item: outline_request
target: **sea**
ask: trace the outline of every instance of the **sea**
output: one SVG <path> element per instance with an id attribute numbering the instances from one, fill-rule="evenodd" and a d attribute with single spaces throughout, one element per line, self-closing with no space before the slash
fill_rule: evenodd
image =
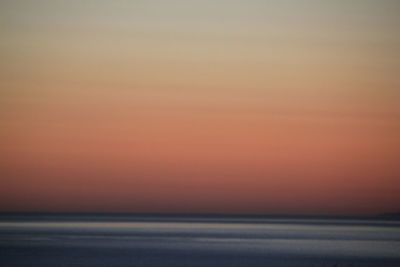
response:
<path id="1" fill-rule="evenodd" d="M 381 218 L 328 217 L 252 216 L 182 215 L 116 214 L 0 214 L 0 266 L 10 267 L 29 266 L 55 267 L 74 266 L 130 266 L 145 267 L 178 266 L 187 267 L 214 266 L 222 267 L 229 266 L 241 267 L 262 266 L 276 267 L 299 266 L 347 267 L 370 266 L 400 266 L 400 221 Z"/>

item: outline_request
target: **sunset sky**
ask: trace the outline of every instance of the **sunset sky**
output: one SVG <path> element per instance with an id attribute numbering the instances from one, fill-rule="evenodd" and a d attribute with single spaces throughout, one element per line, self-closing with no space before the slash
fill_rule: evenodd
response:
<path id="1" fill-rule="evenodd" d="M 303 214 L 331 214 L 364 215 L 400 211 L 400 0 L 339 0 L 335 1 L 307 0 L 203 0 L 69 1 L 47 0 L 1 0 L 0 8 L 0 211 L 230 213 Z"/>

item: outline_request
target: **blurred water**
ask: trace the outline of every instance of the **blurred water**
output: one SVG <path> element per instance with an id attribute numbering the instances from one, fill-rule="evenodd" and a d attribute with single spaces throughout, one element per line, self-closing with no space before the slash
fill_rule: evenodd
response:
<path id="1" fill-rule="evenodd" d="M 139 217 L 122 218 L 93 216 L 82 219 L 78 217 L 24 218 L 15 218 L 3 217 L 0 221 L 0 263 L 5 266 L 182 266 L 400 266 L 400 223 L 395 221 L 372 220 L 318 219 L 305 219 L 275 218 L 271 219 L 221 218 Z"/>

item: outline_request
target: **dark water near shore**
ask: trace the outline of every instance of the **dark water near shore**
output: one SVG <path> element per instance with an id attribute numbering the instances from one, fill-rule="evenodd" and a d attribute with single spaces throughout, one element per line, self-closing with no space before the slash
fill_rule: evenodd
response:
<path id="1" fill-rule="evenodd" d="M 376 219 L 336 218 L 298 218 L 282 217 L 258 218 L 254 217 L 172 216 L 157 216 L 73 215 L 0 215 L 0 266 L 144 266 L 148 267 L 161 266 L 317 266 L 400 266 L 400 222 Z"/>

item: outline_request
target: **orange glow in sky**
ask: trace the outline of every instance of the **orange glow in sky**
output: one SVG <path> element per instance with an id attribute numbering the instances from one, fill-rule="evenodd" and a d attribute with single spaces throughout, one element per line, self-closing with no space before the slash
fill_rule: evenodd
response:
<path id="1" fill-rule="evenodd" d="M 311 0 L 257 1 L 180 1 L 62 1 L 40 0 L 28 2 L 11 0 L 0 2 L 0 116 L 0 211 L 123 212 L 314 214 L 345 214 L 364 215 L 400 211 L 400 82 L 398 78 L 400 67 L 399 4 L 395 1 L 315 1 Z"/>

